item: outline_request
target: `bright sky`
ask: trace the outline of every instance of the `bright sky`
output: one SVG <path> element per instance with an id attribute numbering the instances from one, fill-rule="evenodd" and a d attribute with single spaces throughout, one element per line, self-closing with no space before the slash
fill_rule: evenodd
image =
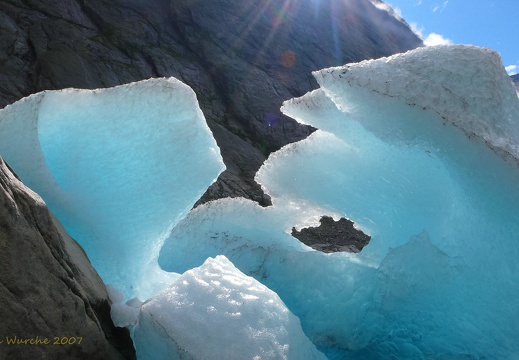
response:
<path id="1" fill-rule="evenodd" d="M 519 73 L 519 0 L 385 0 L 403 19 L 425 38 L 426 42 L 431 44 L 449 40 L 456 44 L 470 44 L 492 48 L 500 53 L 504 64 L 509 74 Z"/>

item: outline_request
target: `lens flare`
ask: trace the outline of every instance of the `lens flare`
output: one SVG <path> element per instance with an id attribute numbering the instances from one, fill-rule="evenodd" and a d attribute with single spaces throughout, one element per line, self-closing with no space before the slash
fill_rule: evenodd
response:
<path id="1" fill-rule="evenodd" d="M 281 25 L 286 22 L 291 1 L 286 1 L 278 2 L 274 1 L 270 1 L 265 8 L 263 14 L 264 18 L 271 23 L 273 27 L 277 27 Z"/>
<path id="2" fill-rule="evenodd" d="M 280 61 L 281 63 L 284 67 L 289 68 L 293 66 L 296 62 L 296 55 L 293 51 L 289 50 L 285 50 L 287 51 L 284 51 L 280 58 Z"/>

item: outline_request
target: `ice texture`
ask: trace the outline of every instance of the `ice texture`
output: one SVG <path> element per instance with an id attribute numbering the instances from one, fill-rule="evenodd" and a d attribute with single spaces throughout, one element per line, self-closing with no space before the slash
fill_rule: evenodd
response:
<path id="1" fill-rule="evenodd" d="M 327 96 L 342 110 L 347 112 L 358 96 L 364 96 L 364 92 L 359 92 L 359 88 L 401 100 L 411 106 L 434 111 L 446 121 L 459 127 L 469 136 L 477 136 L 484 140 L 488 146 L 501 154 L 519 158 L 519 128 L 518 123 L 519 101 L 498 53 L 490 49 L 463 45 L 444 45 L 439 49 L 424 47 L 410 52 L 376 60 L 369 60 L 354 64 L 314 72 L 314 76 Z"/>
<path id="2" fill-rule="evenodd" d="M 27 185 L 40 194 L 67 230 L 83 247 L 105 282 L 123 290 L 126 296 L 140 296 L 145 299 L 164 284 L 168 284 L 173 280 L 156 265 L 156 258 L 162 242 L 169 231 L 184 216 L 224 168 L 219 151 L 197 102 L 195 93 L 186 85 L 173 78 L 148 80 L 108 89 L 47 91 L 27 97 L 0 111 L 0 155 L 4 157 Z"/>
<path id="3" fill-rule="evenodd" d="M 108 284 L 107 289 L 111 303 L 111 307 L 110 311 L 112 320 L 115 326 L 120 327 L 124 327 L 133 328 L 138 322 L 139 312 L 143 302 L 137 298 L 133 298 L 124 303 L 125 296 L 123 292 L 112 286 Z"/>
<path id="4" fill-rule="evenodd" d="M 291 313 L 276 294 L 251 277 L 244 275 L 225 256 L 218 256 L 206 260 L 200 267 L 187 271 L 170 287 L 149 300 L 141 308 L 138 325 L 135 330 L 135 338 L 136 348 L 140 359 L 208 359 L 325 359 L 324 355 L 318 351 L 303 332 L 298 318 Z"/>
<path id="5" fill-rule="evenodd" d="M 161 250 L 159 264 L 167 271 L 182 272 L 202 264 L 208 256 L 225 255 L 243 272 L 254 277 L 277 293 L 290 310 L 299 317 L 305 333 L 330 359 L 519 359 L 519 282 L 519 174 L 517 152 L 519 121 L 518 99 L 495 52 L 468 46 L 439 46 L 412 51 L 399 56 L 324 70 L 315 74 L 322 88 L 283 104 L 285 114 L 320 129 L 305 140 L 285 147 L 270 156 L 255 177 L 272 198 L 273 206 L 265 209 L 245 200 L 221 200 L 198 207 L 175 227 Z M 318 223 L 318 213 L 350 218 L 373 239 L 359 254 L 323 254 L 306 247 L 290 236 L 291 227 Z"/>

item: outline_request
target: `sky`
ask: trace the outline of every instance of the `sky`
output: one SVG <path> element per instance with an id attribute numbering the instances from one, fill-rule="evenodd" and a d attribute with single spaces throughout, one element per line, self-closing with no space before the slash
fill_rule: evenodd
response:
<path id="1" fill-rule="evenodd" d="M 504 64 L 509 74 L 519 73 L 519 0 L 389 0 L 385 0 L 412 28 L 424 38 L 426 45 L 432 45 L 440 43 L 469 44 L 491 48 L 500 53 Z"/>

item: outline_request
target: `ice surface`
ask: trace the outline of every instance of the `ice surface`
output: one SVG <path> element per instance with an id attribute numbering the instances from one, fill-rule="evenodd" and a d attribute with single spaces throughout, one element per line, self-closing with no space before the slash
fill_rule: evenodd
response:
<path id="1" fill-rule="evenodd" d="M 291 313 L 276 294 L 252 278 L 243 274 L 224 256 L 206 259 L 202 266 L 186 272 L 170 287 L 146 302 L 141 308 L 138 325 L 135 330 L 136 348 L 140 359 L 241 359 L 325 359 L 324 355 L 318 351 L 302 331 L 299 319 Z"/>
<path id="2" fill-rule="evenodd" d="M 112 320 L 115 326 L 120 327 L 124 327 L 133 328 L 138 322 L 139 312 L 143 302 L 137 298 L 133 298 L 129 300 L 125 303 L 123 303 L 125 297 L 124 293 L 108 284 L 107 289 L 111 303 L 112 302 L 110 311 Z"/>
<path id="3" fill-rule="evenodd" d="M 127 296 L 139 295 L 145 298 L 155 293 L 161 282 L 168 284 L 173 280 L 158 267 L 155 260 L 162 242 L 169 231 L 188 211 L 224 168 L 219 151 L 196 100 L 196 95 L 188 86 L 173 78 L 148 80 L 104 90 L 74 90 L 48 91 L 28 97 L 0 111 L 0 153 L 30 187 L 40 194 L 68 231 L 84 248 L 104 281 L 124 290 Z"/>
<path id="4" fill-rule="evenodd" d="M 159 262 L 165 270 L 179 272 L 201 265 L 207 257 L 213 257 L 223 253 L 244 273 L 253 276 L 278 294 L 292 311 L 299 317 L 307 335 L 321 345 L 339 342 L 350 343 L 355 336 L 352 330 L 361 325 L 363 320 L 361 304 L 373 296 L 373 288 L 364 284 L 368 277 L 375 279 L 376 270 L 350 253 L 326 254 L 314 251 L 289 235 L 291 224 L 301 226 L 318 225 L 321 210 L 307 203 L 280 205 L 264 208 L 251 201 L 242 199 L 223 199 L 196 208 L 176 227 L 162 249 Z M 336 214 L 325 212 L 330 215 Z"/>
<path id="5" fill-rule="evenodd" d="M 365 91 L 373 92 L 401 100 L 411 106 L 434 111 L 446 121 L 460 127 L 467 135 L 480 137 L 492 148 L 502 154 L 509 154 L 519 160 L 519 128 L 518 123 L 519 101 L 498 53 L 489 49 L 463 45 L 442 45 L 440 49 L 425 47 L 410 52 L 376 60 L 366 61 L 355 64 L 321 70 L 313 74 L 322 88 L 340 109 L 347 112 L 357 98 L 365 96 Z"/>
<path id="6" fill-rule="evenodd" d="M 519 170 L 515 160 L 519 119 L 518 100 L 495 53 L 472 47 L 440 46 L 413 51 L 403 55 L 316 73 L 322 88 L 285 104 L 282 111 L 298 120 L 321 128 L 302 142 L 289 145 L 269 157 L 256 177 L 273 201 L 273 207 L 265 209 L 244 200 L 222 200 L 194 209 L 173 231 L 161 251 L 159 262 L 164 270 L 181 272 L 200 265 L 209 256 L 224 254 L 245 274 L 253 276 L 278 294 L 291 311 L 300 318 L 304 331 L 315 344 L 331 358 L 346 359 L 482 359 L 513 359 L 519 357 L 519 285 L 516 281 L 519 271 Z M 318 222 L 318 213 L 347 216 L 373 238 L 360 254 L 324 254 L 311 250 L 290 237 L 291 226 Z"/>

